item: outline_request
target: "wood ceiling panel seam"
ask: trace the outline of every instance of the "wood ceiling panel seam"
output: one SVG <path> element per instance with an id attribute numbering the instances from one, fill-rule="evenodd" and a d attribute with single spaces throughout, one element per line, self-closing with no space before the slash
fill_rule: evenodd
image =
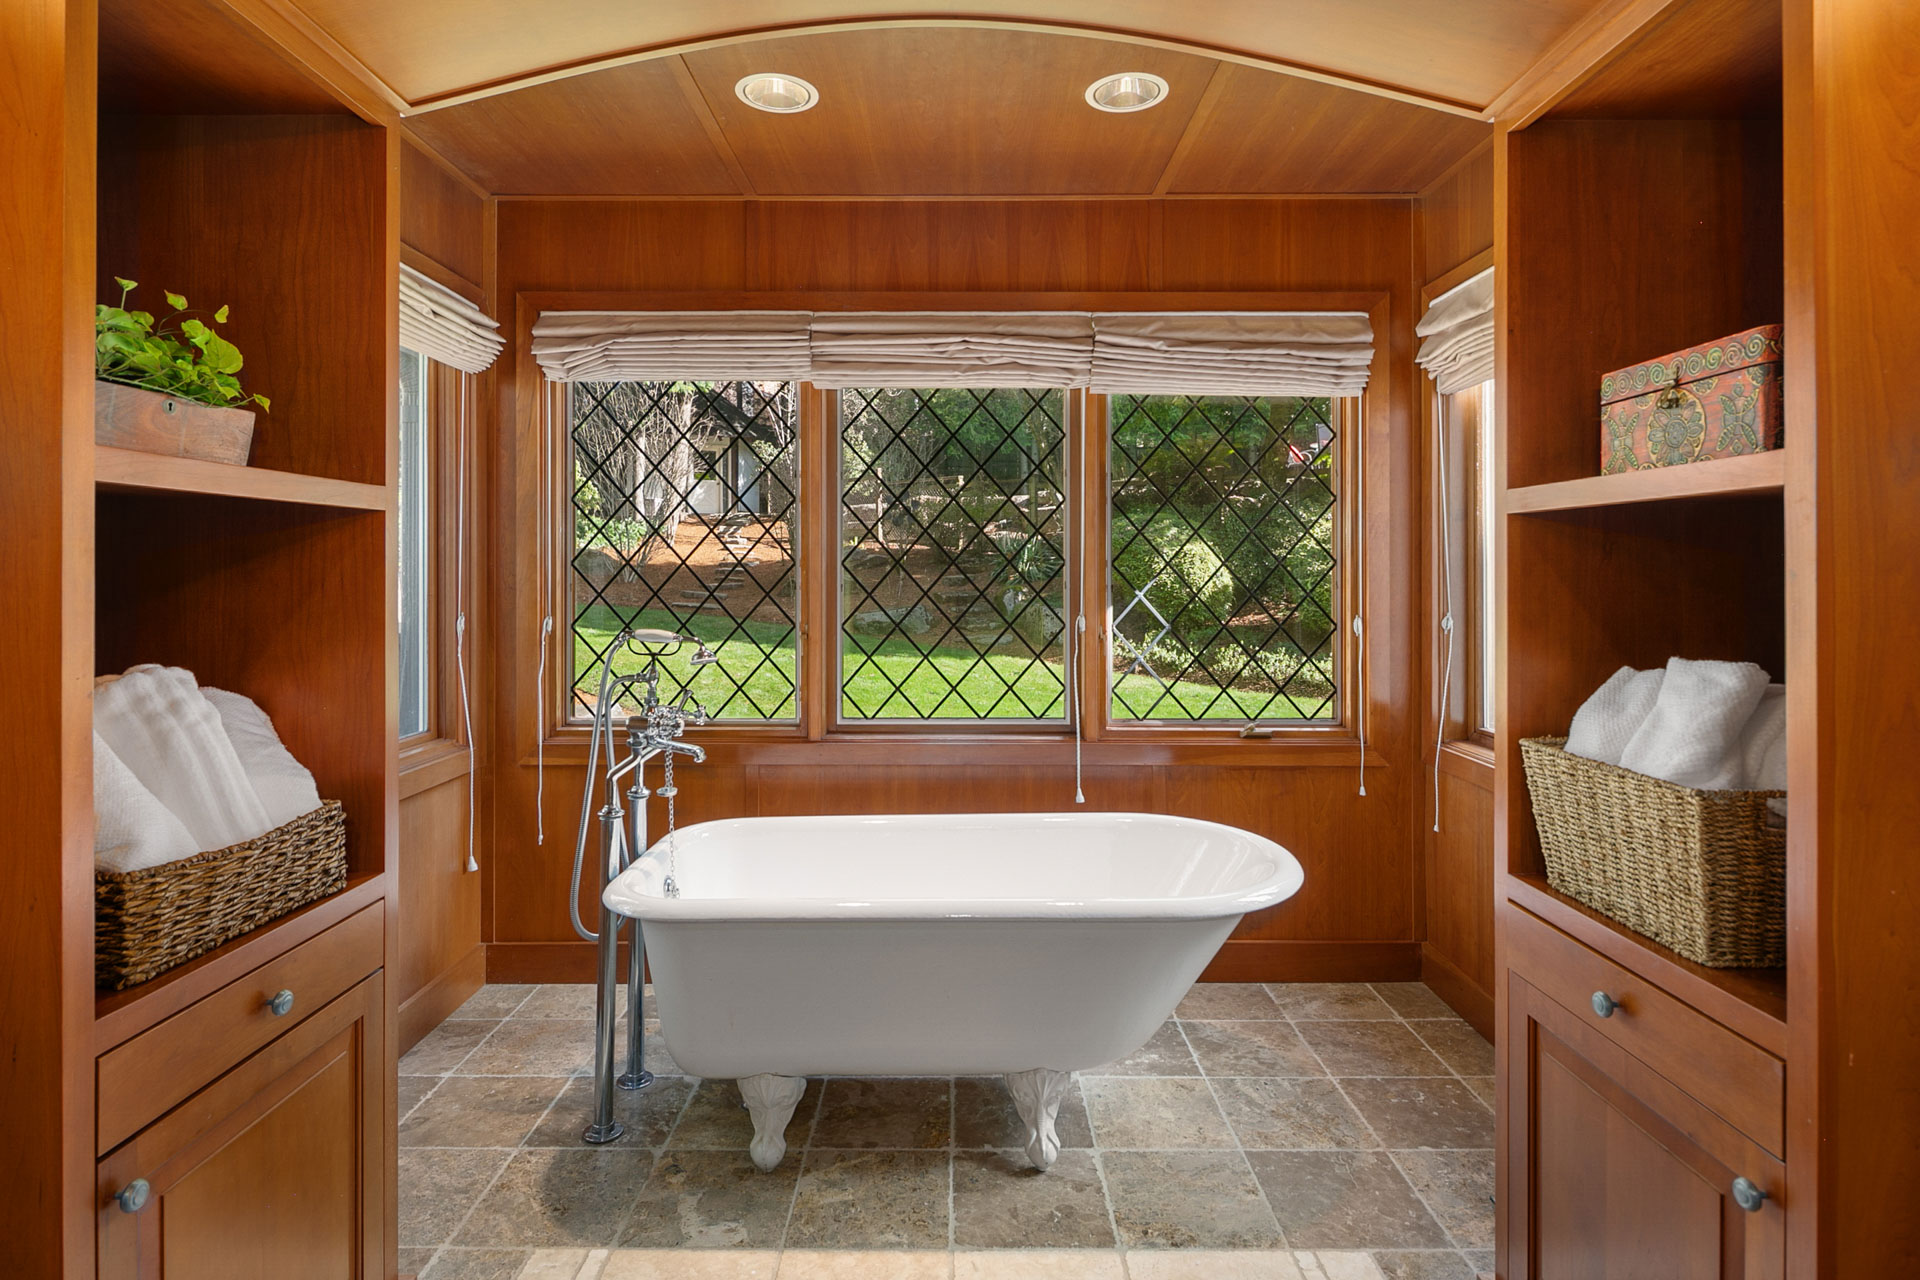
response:
<path id="1" fill-rule="evenodd" d="M 1683 0 L 1605 0 L 1551 46 L 1521 75 L 1486 106 L 1486 118 L 1505 122 L 1518 130 L 1534 122 L 1560 100 L 1619 56 L 1642 30 L 1660 19 Z"/>
<path id="2" fill-rule="evenodd" d="M 1491 119 L 1491 106 L 1413 89 L 1404 85 L 1200 41 L 1184 41 L 1135 29 L 1010 17 L 910 17 L 853 18 L 748 27 L 694 39 L 648 44 L 555 64 L 529 72 L 482 81 L 463 88 L 404 101 L 403 115 L 423 115 L 524 89 L 627 65 L 764 40 L 851 31 L 911 28 L 999 29 L 1121 42 L 1297 77 L 1470 119 Z M 256 3 L 279 3 L 283 0 L 252 0 Z"/>
<path id="3" fill-rule="evenodd" d="M 742 165 L 713 108 L 681 55 L 674 55 L 668 62 L 690 109 L 699 121 L 718 158 L 732 176 L 743 196 L 754 197 L 757 193 L 750 176 Z"/>
<path id="4" fill-rule="evenodd" d="M 1193 145 L 1195 139 L 1210 117 L 1220 94 L 1223 78 L 1221 74 L 1222 64 L 1216 60 L 1209 74 L 1207 84 L 1203 87 L 1200 98 L 1153 189 L 1154 196 L 1165 196 L 1176 178 L 1180 166 Z"/>
<path id="5" fill-rule="evenodd" d="M 306 13 L 294 0 L 222 0 L 224 5 L 353 102 L 371 122 L 385 124 L 408 113 L 410 102 Z M 312 47 L 306 50 L 296 48 L 285 39 L 290 34 Z M 320 61 L 309 55 L 319 53 Z"/>

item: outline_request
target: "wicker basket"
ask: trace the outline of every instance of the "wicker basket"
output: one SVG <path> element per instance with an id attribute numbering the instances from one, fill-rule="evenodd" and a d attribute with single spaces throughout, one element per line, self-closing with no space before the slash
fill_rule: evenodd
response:
<path id="1" fill-rule="evenodd" d="M 1785 962 L 1785 829 L 1771 824 L 1766 801 L 1782 792 L 1694 790 L 1563 751 L 1565 738 L 1535 738 L 1519 742 L 1549 880 L 1552 887 L 1701 965 L 1719 968 L 1779 966 Z"/>
<path id="2" fill-rule="evenodd" d="M 241 934 L 346 887 L 345 818 L 340 802 L 331 801 L 253 840 L 158 866 L 124 873 L 96 871 L 96 984 L 116 991 L 141 983 L 207 952 Z"/>

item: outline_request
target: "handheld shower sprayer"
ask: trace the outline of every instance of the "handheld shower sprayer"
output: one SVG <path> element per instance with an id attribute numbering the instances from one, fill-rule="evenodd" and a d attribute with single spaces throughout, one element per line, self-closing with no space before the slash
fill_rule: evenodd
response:
<path id="1" fill-rule="evenodd" d="M 619 979 L 618 942 L 624 919 L 604 905 L 605 886 L 646 850 L 646 802 L 653 793 L 644 786 L 644 767 L 652 757 L 663 756 L 666 778 L 659 792 L 668 802 L 670 840 L 674 826 L 673 756 L 679 753 L 704 762 L 704 748 L 681 740 L 688 725 L 705 724 L 709 715 L 687 692 L 700 667 L 719 661 L 708 645 L 668 630 L 623 628 L 605 652 L 590 731 L 588 764 L 569 895 L 569 916 L 577 934 L 597 947 L 595 1117 L 583 1136 L 588 1143 L 607 1143 L 619 1137 L 624 1127 L 613 1118 L 614 1040 Z M 625 1089 L 644 1089 L 653 1079 L 643 1068 L 642 990 L 644 974 L 644 942 L 636 919 L 629 954 L 628 1068 L 617 1081 Z M 598 932 L 587 929 L 579 910 L 581 881 L 597 786 L 604 785 L 604 800 L 597 813 L 601 835 L 601 859 L 598 884 L 601 900 Z M 663 659 L 690 644 L 697 645 L 688 662 L 692 669 L 673 701 L 662 701 L 659 688 Z M 625 652 L 645 659 L 639 671 L 615 675 L 614 661 Z M 623 760 L 616 749 L 614 717 L 623 713 L 627 751 Z M 623 708 L 622 699 L 637 694 L 638 706 Z M 621 779 L 629 780 L 622 805 Z"/>

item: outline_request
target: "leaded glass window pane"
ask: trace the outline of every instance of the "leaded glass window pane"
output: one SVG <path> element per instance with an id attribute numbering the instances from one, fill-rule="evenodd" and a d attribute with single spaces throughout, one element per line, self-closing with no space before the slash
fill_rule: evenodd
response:
<path id="1" fill-rule="evenodd" d="M 717 721 L 794 722 L 798 715 L 796 539 L 799 531 L 799 429 L 797 387 L 790 382 L 627 382 L 573 384 L 571 406 L 573 541 L 569 573 L 572 605 L 571 684 L 575 719 L 591 715 L 602 660 L 622 625 L 668 629 L 699 638 L 719 655 L 718 663 L 700 668 L 690 693 Z M 679 695 L 693 674 L 689 650 L 666 661 L 661 693 Z M 614 659 L 617 674 L 636 668 L 642 660 L 624 651 Z"/>
<path id="2" fill-rule="evenodd" d="M 1336 718 L 1336 477 L 1332 404 L 1326 398 L 1150 396 L 1111 397 L 1110 502 L 1111 714 L 1113 721 L 1326 721 Z"/>
<path id="3" fill-rule="evenodd" d="M 888 389 L 848 389 L 841 393 L 840 609 L 843 719 L 870 721 L 965 720 L 1065 720 L 1066 456 L 1064 393 L 1056 390 Z"/>

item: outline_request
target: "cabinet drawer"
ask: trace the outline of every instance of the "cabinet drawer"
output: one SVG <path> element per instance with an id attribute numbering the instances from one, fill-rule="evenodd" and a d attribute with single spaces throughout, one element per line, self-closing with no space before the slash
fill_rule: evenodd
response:
<path id="1" fill-rule="evenodd" d="M 97 1064 L 97 1153 L 103 1154 L 383 965 L 384 905 L 377 902 L 99 1057 Z M 279 992 L 292 993 L 292 1006 L 277 1014 L 270 1003 Z"/>
<path id="2" fill-rule="evenodd" d="M 1662 1075 L 1777 1157 L 1784 1155 L 1784 1064 L 1777 1058 L 1655 986 L 1517 906 L 1509 906 L 1507 923 L 1508 965 L 1545 994 L 1576 1014 L 1587 1024 Z M 1616 1005 L 1610 1016 L 1601 1016 L 1594 1006 L 1595 993 L 1602 993 Z"/>

